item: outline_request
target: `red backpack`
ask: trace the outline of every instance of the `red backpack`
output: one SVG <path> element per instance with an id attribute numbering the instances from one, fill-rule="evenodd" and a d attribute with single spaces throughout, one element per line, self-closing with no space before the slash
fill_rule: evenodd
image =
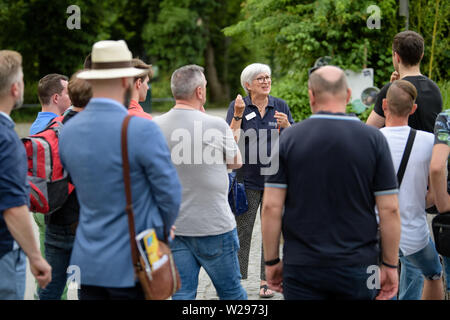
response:
<path id="1" fill-rule="evenodd" d="M 46 214 L 50 214 L 59 209 L 63 206 L 69 195 L 74 191 L 74 186 L 70 181 L 69 175 L 62 165 L 59 155 L 59 145 L 58 140 L 60 131 L 63 126 L 62 122 L 64 117 L 60 116 L 53 119 L 45 129 L 38 133 L 22 139 L 22 141 L 26 150 L 28 167 L 28 181 L 31 187 L 30 194 L 30 211 Z"/>

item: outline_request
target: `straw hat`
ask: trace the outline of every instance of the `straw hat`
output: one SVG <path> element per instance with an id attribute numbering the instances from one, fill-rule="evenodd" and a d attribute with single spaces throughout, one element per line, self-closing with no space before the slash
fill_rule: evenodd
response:
<path id="1" fill-rule="evenodd" d="M 76 76 L 81 79 L 91 80 L 96 79 L 110 79 L 134 77 L 140 76 L 149 71 L 132 67 L 132 54 L 129 50 L 125 41 L 123 40 L 115 41 L 107 40 L 96 42 L 93 46 L 91 55 L 92 65 L 91 70 L 82 71 Z"/>

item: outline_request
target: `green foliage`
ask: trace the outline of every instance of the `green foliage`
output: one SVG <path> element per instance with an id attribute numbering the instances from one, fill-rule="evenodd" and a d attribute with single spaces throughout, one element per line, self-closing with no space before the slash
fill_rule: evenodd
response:
<path id="1" fill-rule="evenodd" d="M 374 85 L 380 87 L 388 81 L 393 70 L 391 54 L 392 39 L 395 34 L 405 29 L 405 19 L 398 15 L 398 0 L 384 0 L 375 2 L 381 13 L 381 29 L 369 29 L 366 22 L 371 14 L 366 8 L 375 3 L 371 0 L 324 0 L 318 1 L 280 0 L 249 0 L 244 3 L 243 10 L 244 19 L 224 30 L 227 36 L 241 36 L 246 38 L 250 48 L 264 48 L 260 53 L 261 59 L 270 62 L 274 70 L 274 76 L 273 93 L 287 101 L 297 121 L 310 113 L 306 88 L 306 75 L 308 68 L 312 67 L 316 59 L 323 56 L 332 56 L 331 64 L 337 65 L 344 69 L 360 70 L 365 66 L 375 69 Z M 449 3 L 442 4 L 439 15 L 438 44 L 435 51 L 442 54 L 435 56 L 436 75 L 448 74 L 448 25 Z M 434 19 L 431 15 L 434 1 L 422 0 L 424 8 L 428 13 L 421 17 L 428 24 L 422 23 L 421 31 L 428 44 L 432 41 L 430 36 Z M 414 29 L 418 13 L 413 10 L 409 29 Z M 428 57 L 424 62 L 426 66 Z M 428 48 L 425 55 L 429 53 Z"/>

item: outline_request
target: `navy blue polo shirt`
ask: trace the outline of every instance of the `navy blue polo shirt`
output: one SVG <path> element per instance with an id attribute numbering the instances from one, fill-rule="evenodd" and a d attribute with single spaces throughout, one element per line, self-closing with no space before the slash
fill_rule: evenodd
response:
<path id="1" fill-rule="evenodd" d="M 27 180 L 27 164 L 25 148 L 14 130 L 14 122 L 5 114 L 0 112 L 0 258 L 13 249 L 14 240 L 8 229 L 3 216 L 4 211 L 9 208 L 18 207 L 25 205 L 29 206 L 29 186 Z"/>
<path id="2" fill-rule="evenodd" d="M 265 113 L 262 119 L 257 106 L 253 105 L 249 96 L 244 97 L 245 108 L 241 125 L 243 136 L 240 137 L 238 145 L 241 152 L 244 164 L 239 171 L 243 176 L 246 189 L 263 190 L 265 175 L 272 170 L 270 163 L 272 148 L 277 142 L 279 135 L 284 129 L 278 130 L 276 119 L 274 117 L 276 111 L 281 112 L 286 114 L 290 123 L 294 123 L 289 107 L 285 101 L 269 95 Z M 235 101 L 233 100 L 229 105 L 226 120 L 230 125 L 234 115 L 234 107 Z"/>
<path id="3" fill-rule="evenodd" d="M 265 187 L 287 188 L 282 227 L 285 241 L 284 250 L 284 260 L 285 264 L 315 267 L 322 266 L 330 267 L 335 266 L 371 265 L 377 263 L 378 252 L 376 215 L 374 209 L 376 196 L 398 193 L 396 176 L 387 141 L 378 129 L 364 124 L 356 117 L 343 114 L 319 113 L 285 130 L 280 137 L 279 153 L 274 152 L 273 157 L 279 157 L 279 169 L 277 173 L 266 178 Z"/>

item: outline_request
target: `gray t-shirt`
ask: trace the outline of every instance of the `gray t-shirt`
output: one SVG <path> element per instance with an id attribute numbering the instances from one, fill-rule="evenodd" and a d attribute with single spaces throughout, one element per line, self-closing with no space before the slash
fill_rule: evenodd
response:
<path id="1" fill-rule="evenodd" d="M 209 115 L 196 110 L 180 109 L 171 109 L 170 111 L 153 119 L 161 128 L 171 152 L 171 158 L 177 170 L 182 186 L 182 201 L 180 211 L 175 224 L 176 228 L 175 234 L 181 236 L 208 236 L 222 234 L 233 230 L 237 225 L 228 203 L 228 190 L 229 182 L 226 161 L 231 160 L 236 156 L 238 149 L 231 130 L 227 123 L 221 118 Z"/>

